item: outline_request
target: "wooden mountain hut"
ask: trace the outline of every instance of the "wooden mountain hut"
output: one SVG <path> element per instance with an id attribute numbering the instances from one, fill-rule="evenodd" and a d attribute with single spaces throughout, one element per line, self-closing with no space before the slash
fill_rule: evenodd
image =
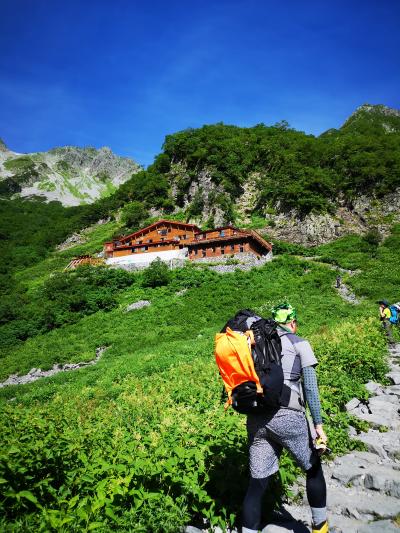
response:
<path id="1" fill-rule="evenodd" d="M 252 254 L 259 257 L 267 255 L 272 251 L 272 245 L 264 239 L 256 232 L 252 230 L 242 230 L 230 225 L 202 231 L 196 225 L 162 219 L 133 233 L 104 244 L 104 254 L 109 264 L 127 263 L 138 264 L 147 264 L 157 257 L 163 260 L 168 261 L 175 259 L 185 259 L 196 260 L 205 258 L 218 257 L 246 254 Z"/>
<path id="2" fill-rule="evenodd" d="M 256 232 L 252 230 L 242 230 L 229 225 L 222 227 L 201 232 L 196 234 L 194 238 L 188 246 L 189 252 L 189 259 L 193 260 L 210 257 L 221 257 L 242 254 L 252 254 L 259 257 L 264 256 L 270 253 L 272 249 L 272 245 L 264 239 Z"/>

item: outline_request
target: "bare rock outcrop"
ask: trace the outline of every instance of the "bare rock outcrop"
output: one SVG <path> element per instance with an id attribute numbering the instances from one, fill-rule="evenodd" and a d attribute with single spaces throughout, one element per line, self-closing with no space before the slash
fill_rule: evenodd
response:
<path id="1" fill-rule="evenodd" d="M 360 196 L 354 201 L 353 205 L 346 204 L 343 199 L 339 199 L 339 204 L 333 214 L 311 214 L 301 217 L 295 211 L 285 212 L 279 212 L 279 205 L 276 214 L 266 213 L 266 226 L 265 231 L 270 237 L 308 246 L 320 245 L 334 240 L 348 234 L 364 234 L 374 228 L 384 237 L 390 233 L 390 229 L 393 223 L 400 222 L 400 188 L 380 199 L 374 197 Z M 271 207 L 266 207 L 267 211 L 271 211 Z"/>
<path id="2" fill-rule="evenodd" d="M 196 223 L 201 220 L 206 221 L 213 219 L 213 226 L 221 226 L 228 222 L 226 219 L 225 212 L 219 203 L 225 194 L 223 187 L 217 185 L 212 181 L 211 169 L 207 169 L 200 170 L 194 178 L 190 176 L 186 165 L 182 162 L 171 164 L 171 169 L 169 175 L 172 191 L 172 197 L 176 203 L 186 209 L 190 206 L 192 206 L 191 220 Z"/>

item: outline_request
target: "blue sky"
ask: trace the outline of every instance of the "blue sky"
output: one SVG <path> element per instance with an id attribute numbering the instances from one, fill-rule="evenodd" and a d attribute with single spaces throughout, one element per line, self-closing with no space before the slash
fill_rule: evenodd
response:
<path id="1" fill-rule="evenodd" d="M 259 123 L 272 124 L 285 118 L 292 127 L 317 135 L 331 127 L 338 127 L 362 103 L 381 103 L 400 109 L 400 1 L 280 0 L 151 1 L 121 0 L 0 0 L 0 136 L 12 150 L 20 152 L 40 151 L 63 145 L 92 146 L 110 146 L 115 153 L 132 157 L 146 166 L 160 152 L 165 135 L 187 128 L 218 122 L 247 126 Z"/>

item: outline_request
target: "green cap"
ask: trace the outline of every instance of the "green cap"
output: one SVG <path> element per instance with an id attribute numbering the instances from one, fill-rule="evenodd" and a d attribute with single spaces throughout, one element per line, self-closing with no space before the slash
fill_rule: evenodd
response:
<path id="1" fill-rule="evenodd" d="M 272 314 L 273 318 L 276 322 L 284 324 L 288 323 L 297 318 L 297 314 L 295 309 L 288 303 L 282 303 L 272 308 Z"/>

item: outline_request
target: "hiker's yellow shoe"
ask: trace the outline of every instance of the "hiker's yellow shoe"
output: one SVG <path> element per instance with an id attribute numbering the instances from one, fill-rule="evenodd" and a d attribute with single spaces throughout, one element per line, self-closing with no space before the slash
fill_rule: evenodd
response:
<path id="1" fill-rule="evenodd" d="M 312 533 L 328 533 L 328 525 L 327 521 L 326 521 L 321 524 L 312 527 Z"/>

